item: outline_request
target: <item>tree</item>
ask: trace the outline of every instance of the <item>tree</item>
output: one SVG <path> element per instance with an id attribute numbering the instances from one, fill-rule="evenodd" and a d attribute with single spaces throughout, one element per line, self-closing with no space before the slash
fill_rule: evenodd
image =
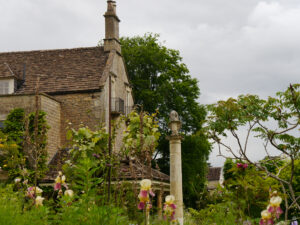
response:
<path id="1" fill-rule="evenodd" d="M 221 101 L 208 107 L 210 114 L 207 122 L 208 126 L 206 127 L 209 137 L 213 139 L 219 148 L 219 154 L 227 158 L 232 158 L 244 161 L 254 166 L 261 171 L 264 171 L 267 176 L 273 178 L 281 184 L 285 199 L 285 220 L 288 216 L 288 211 L 295 206 L 299 214 L 300 208 L 300 196 L 297 196 L 293 184 L 295 177 L 295 161 L 299 159 L 300 147 L 300 137 L 292 134 L 294 130 L 296 135 L 300 125 L 300 84 L 293 84 L 285 92 L 278 92 L 276 98 L 270 97 L 266 100 L 262 99 L 255 95 L 240 95 L 237 99 L 231 98 L 225 101 Z M 252 134 L 262 141 L 263 146 L 262 151 L 265 151 L 267 156 L 266 160 L 255 162 L 249 158 L 248 142 Z M 270 145 L 278 151 L 278 153 L 285 157 L 286 163 L 284 167 L 278 158 L 270 155 L 269 150 Z M 238 146 L 238 151 L 234 151 L 233 146 L 225 143 L 223 138 L 228 135 L 232 135 Z M 281 173 L 286 167 L 290 167 L 290 172 L 287 178 L 280 177 Z M 242 129 L 246 130 L 246 134 L 245 138 L 238 132 Z M 270 126 L 269 121 L 275 122 L 276 127 Z M 269 167 L 267 164 L 275 165 L 276 169 Z M 224 155 L 225 149 L 231 155 Z"/>
<path id="2" fill-rule="evenodd" d="M 170 110 L 176 110 L 180 116 L 183 124 L 181 129 L 185 133 L 194 132 L 200 129 L 206 114 L 204 107 L 197 102 L 200 92 L 197 80 L 192 78 L 186 65 L 182 61 L 179 51 L 167 48 L 158 42 L 159 35 L 155 34 L 147 34 L 142 37 L 138 36 L 131 38 L 127 37 L 121 38 L 122 50 L 130 81 L 133 86 L 133 95 L 135 100 L 135 104 L 142 105 L 144 111 L 151 113 L 155 113 L 157 108 L 159 112 L 161 127 L 165 133 L 168 128 L 168 121 Z"/>
<path id="3" fill-rule="evenodd" d="M 201 194 L 205 185 L 206 179 L 207 169 L 207 165 L 206 163 L 209 155 L 210 145 L 207 139 L 204 135 L 197 134 L 193 135 L 189 135 L 185 137 L 182 143 L 182 162 L 183 178 L 182 176 L 183 182 L 183 192 L 185 203 L 188 206 L 194 208 L 198 207 L 199 204 L 196 202 L 201 199 Z"/>
<path id="4" fill-rule="evenodd" d="M 210 147 L 206 137 L 200 134 L 201 128 L 206 115 L 205 107 L 201 105 L 197 102 L 200 92 L 198 85 L 198 81 L 190 77 L 188 68 L 182 61 L 179 51 L 167 48 L 159 42 L 159 35 L 149 33 L 142 36 L 136 36 L 132 38 L 127 37 L 121 38 L 122 50 L 130 81 L 133 86 L 133 95 L 135 100 L 135 104 L 142 105 L 141 109 L 150 113 L 154 113 L 158 110 L 159 127 L 161 135 L 154 159 L 158 164 L 162 172 L 169 174 L 169 145 L 166 137 L 169 133 L 168 126 L 169 118 L 169 114 L 172 110 L 176 110 L 181 117 L 182 125 L 182 131 L 184 134 L 184 139 L 182 147 L 183 172 L 183 176 L 189 184 L 184 186 L 184 201 L 187 206 L 193 206 L 192 201 L 194 192 L 191 192 L 192 185 L 197 186 L 197 190 L 204 186 L 205 175 L 204 171 L 207 164 L 208 154 Z"/>

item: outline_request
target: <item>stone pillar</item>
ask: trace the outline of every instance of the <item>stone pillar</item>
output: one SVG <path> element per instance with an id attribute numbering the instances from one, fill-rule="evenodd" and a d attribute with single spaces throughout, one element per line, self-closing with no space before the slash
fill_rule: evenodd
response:
<path id="1" fill-rule="evenodd" d="M 172 134 L 168 137 L 170 145 L 170 194 L 174 196 L 175 198 L 175 203 L 177 207 L 175 211 L 175 217 L 181 225 L 183 225 L 183 202 L 182 179 L 182 172 L 181 149 L 181 136 L 179 133 L 179 131 L 181 127 L 181 123 L 179 119 L 178 113 L 176 111 L 172 111 L 170 114 L 170 121 L 169 126 L 172 132 Z"/>
<path id="2" fill-rule="evenodd" d="M 163 218 L 162 214 L 162 210 L 163 206 L 162 207 L 163 203 L 162 202 L 163 194 L 162 190 L 160 190 L 158 191 L 157 200 L 157 204 L 158 214 L 158 218 L 161 219 Z"/>

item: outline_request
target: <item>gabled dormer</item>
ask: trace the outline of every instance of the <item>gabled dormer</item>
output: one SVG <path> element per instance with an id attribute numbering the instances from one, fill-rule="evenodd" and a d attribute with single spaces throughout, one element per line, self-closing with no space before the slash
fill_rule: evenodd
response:
<path id="1" fill-rule="evenodd" d="M 4 63 L 0 65 L 0 95 L 7 95 L 12 94 L 14 93 L 17 86 L 17 81 L 18 79 L 13 72 L 8 64 Z"/>
<path id="2" fill-rule="evenodd" d="M 0 95 L 9 95 L 15 93 L 19 85 L 20 86 L 23 82 L 23 80 L 22 80 L 18 77 L 16 75 L 13 71 L 8 63 L 0 63 Z"/>

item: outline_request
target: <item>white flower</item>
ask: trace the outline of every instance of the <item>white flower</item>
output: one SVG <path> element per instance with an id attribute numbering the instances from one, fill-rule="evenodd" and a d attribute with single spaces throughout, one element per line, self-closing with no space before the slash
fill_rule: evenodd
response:
<path id="1" fill-rule="evenodd" d="M 66 196 L 68 196 L 72 198 L 74 194 L 74 192 L 73 191 L 69 189 L 70 190 L 66 190 L 64 194 Z"/>
<path id="2" fill-rule="evenodd" d="M 21 182 L 21 178 L 15 178 L 14 182 L 16 183 L 20 183 Z"/>
<path id="3" fill-rule="evenodd" d="M 42 206 L 43 204 L 43 202 L 44 198 L 40 196 L 37 196 L 35 200 L 35 205 L 38 206 Z"/>
<path id="4" fill-rule="evenodd" d="M 147 179 L 143 179 L 140 183 L 142 191 L 143 190 L 150 190 L 151 188 L 151 180 Z"/>
<path id="5" fill-rule="evenodd" d="M 40 194 L 44 191 L 38 187 L 37 186 L 35 190 L 36 194 Z"/>
<path id="6" fill-rule="evenodd" d="M 62 176 L 63 175 L 61 171 L 58 172 L 59 176 Z"/>
<path id="7" fill-rule="evenodd" d="M 261 213 L 262 220 L 263 219 L 270 219 L 271 217 L 271 213 L 268 212 L 268 210 L 263 210 Z"/>
<path id="8" fill-rule="evenodd" d="M 274 207 L 279 207 L 282 201 L 282 198 L 278 196 L 274 197 L 273 196 L 270 200 L 270 205 Z"/>
<path id="9" fill-rule="evenodd" d="M 172 195 L 168 195 L 167 197 L 166 195 L 165 202 L 168 204 L 173 204 L 175 200 L 175 197 Z"/>
<path id="10" fill-rule="evenodd" d="M 64 174 L 61 178 L 61 180 L 62 182 L 60 183 L 65 183 L 66 178 Z"/>

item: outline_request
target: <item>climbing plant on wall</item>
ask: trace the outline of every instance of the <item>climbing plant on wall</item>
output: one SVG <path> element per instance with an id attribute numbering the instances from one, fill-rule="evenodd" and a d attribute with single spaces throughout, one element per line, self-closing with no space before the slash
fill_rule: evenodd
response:
<path id="1" fill-rule="evenodd" d="M 43 177 L 47 170 L 46 164 L 47 158 L 46 146 L 47 144 L 47 132 L 49 128 L 46 121 L 46 113 L 41 111 L 39 113 L 37 123 L 37 130 L 35 130 L 35 113 L 31 113 L 26 116 L 24 109 L 18 108 L 11 111 L 4 122 L 4 127 L 3 132 L 0 132 L 0 140 L 1 144 L 0 146 L 1 156 L 0 166 L 8 172 L 10 180 L 19 177 L 23 177 L 32 181 L 36 174 L 38 178 Z M 37 163 L 37 168 L 35 168 L 35 163 Z"/>

